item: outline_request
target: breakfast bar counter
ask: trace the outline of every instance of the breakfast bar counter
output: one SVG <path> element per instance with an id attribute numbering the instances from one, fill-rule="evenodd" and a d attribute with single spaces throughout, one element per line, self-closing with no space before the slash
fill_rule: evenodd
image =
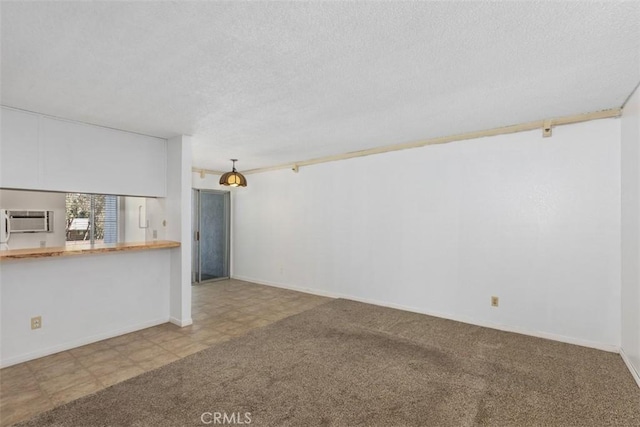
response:
<path id="1" fill-rule="evenodd" d="M 7 260 L 41 258 L 67 256 L 114 252 L 137 251 L 145 250 L 162 249 L 180 247 L 180 242 L 175 241 L 159 240 L 148 242 L 130 242 L 110 244 L 73 244 L 64 246 L 22 249 L 4 250 L 0 250 L 0 261 Z"/>

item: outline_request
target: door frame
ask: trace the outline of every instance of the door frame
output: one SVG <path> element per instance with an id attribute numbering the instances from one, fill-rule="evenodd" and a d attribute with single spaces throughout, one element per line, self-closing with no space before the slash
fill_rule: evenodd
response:
<path id="1" fill-rule="evenodd" d="M 230 198 L 231 192 L 229 191 L 206 189 L 192 188 L 192 241 L 192 270 L 191 279 L 192 285 L 204 284 L 229 279 L 231 274 L 230 269 L 230 237 L 231 229 L 230 224 L 231 202 Z M 223 195 L 224 199 L 224 216 L 223 221 L 226 232 L 224 254 L 224 261 L 226 276 L 205 280 L 203 281 L 201 275 L 202 260 L 200 254 L 200 230 L 202 229 L 201 212 L 201 193 Z"/>

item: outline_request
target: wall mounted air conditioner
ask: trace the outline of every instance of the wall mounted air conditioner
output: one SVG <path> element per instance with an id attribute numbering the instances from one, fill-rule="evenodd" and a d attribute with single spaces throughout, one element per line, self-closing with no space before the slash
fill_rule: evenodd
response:
<path id="1" fill-rule="evenodd" d="M 4 210 L 2 216 L 4 221 L 7 221 L 7 228 L 6 232 L 11 233 L 25 233 L 48 232 L 53 232 L 53 212 L 44 210 Z"/>

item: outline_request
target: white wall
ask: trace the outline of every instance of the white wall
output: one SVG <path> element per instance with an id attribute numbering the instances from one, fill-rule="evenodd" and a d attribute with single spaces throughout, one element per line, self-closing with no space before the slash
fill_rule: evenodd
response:
<path id="1" fill-rule="evenodd" d="M 219 184 L 220 175 L 206 174 L 202 178 L 199 172 L 192 172 L 192 187 L 196 189 L 210 189 L 224 191 L 228 191 L 233 188 L 224 186 Z"/>
<path id="2" fill-rule="evenodd" d="M 621 131 L 622 151 L 622 299 L 622 328 L 621 353 L 640 386 L 640 93 L 637 89 L 635 93 L 627 103 L 623 111 Z"/>
<path id="3" fill-rule="evenodd" d="M 122 198 L 124 205 L 120 215 L 123 215 L 124 229 L 124 241 L 131 242 L 135 242 L 159 240 L 164 240 L 166 235 L 164 200 L 160 198 L 128 197 Z M 140 223 L 147 224 L 147 228 L 140 228 Z M 142 206 L 142 212 L 138 211 L 140 206 Z M 156 234 L 154 239 L 154 230 Z"/>
<path id="4" fill-rule="evenodd" d="M 122 200 L 123 205 L 120 212 L 124 227 L 124 241 L 131 242 L 135 242 L 146 241 L 146 229 L 140 228 L 139 206 L 143 206 L 143 217 L 142 221 L 144 222 L 146 217 L 146 198 L 142 197 L 127 197 Z"/>
<path id="5" fill-rule="evenodd" d="M 4 190 L 0 189 L 0 209 L 8 209 L 23 210 L 27 209 L 38 210 L 46 210 L 53 211 L 54 221 L 53 232 L 43 233 L 12 233 L 8 244 L 2 244 L 0 250 L 9 249 L 16 249 L 40 247 L 40 242 L 44 241 L 46 247 L 64 246 L 66 237 L 65 233 L 66 227 L 66 212 L 65 193 L 38 192 L 30 191 Z"/>
<path id="6" fill-rule="evenodd" d="M 248 176 L 250 186 L 234 194 L 234 277 L 254 281 L 398 307 L 484 325 L 519 331 L 616 351 L 620 344 L 620 122 L 616 118 L 554 128 L 552 138 L 541 138 L 541 130 L 395 152 L 301 168 L 298 174 L 286 170 Z M 500 308 L 489 306 L 492 294 L 500 298 Z"/>
<path id="7" fill-rule="evenodd" d="M 169 321 L 170 250 L 161 249 L 146 251 L 124 252 L 57 258 L 5 261 L 0 266 L 1 300 L 0 313 L 1 327 L 0 363 L 3 367 L 96 341 Z M 42 329 L 30 330 L 30 317 L 42 316 Z"/>
<path id="8" fill-rule="evenodd" d="M 165 208 L 166 204 L 166 198 L 146 198 L 146 215 L 149 222 L 149 227 L 145 231 L 145 241 L 161 240 L 165 240 L 167 233 L 166 212 Z M 154 232 L 156 233 L 156 237 L 154 238 Z"/>

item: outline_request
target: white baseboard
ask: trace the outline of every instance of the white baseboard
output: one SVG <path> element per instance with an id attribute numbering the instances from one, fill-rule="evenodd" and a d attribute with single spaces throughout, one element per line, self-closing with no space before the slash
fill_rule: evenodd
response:
<path id="1" fill-rule="evenodd" d="M 236 275 L 231 278 L 239 280 L 296 291 L 325 297 L 346 299 L 360 302 L 412 312 L 446 319 L 488 328 L 562 342 L 575 345 L 616 353 L 620 352 L 619 346 L 590 341 L 556 334 L 538 331 L 491 322 L 447 313 L 428 311 L 419 308 L 349 295 L 281 284 L 248 277 L 240 276 Z"/>
<path id="2" fill-rule="evenodd" d="M 639 388 L 640 386 L 640 374 L 633 365 L 628 357 L 622 348 L 620 350 L 620 355 L 631 373 L 638 386 Z"/>
<path id="3" fill-rule="evenodd" d="M 118 336 L 166 323 L 171 319 L 167 318 L 161 318 L 155 320 L 141 323 L 116 330 L 94 335 L 55 346 L 16 356 L 0 361 L 0 368 L 3 368 L 32 360 L 78 347 Z"/>
<path id="4" fill-rule="evenodd" d="M 296 291 L 313 295 L 326 297 L 333 298 L 339 298 L 355 300 L 357 299 L 351 297 L 335 293 L 309 288 L 300 287 L 285 285 L 274 282 L 266 281 L 258 279 L 242 276 L 233 275 L 231 278 L 237 280 L 258 284 L 285 289 Z"/>
<path id="5" fill-rule="evenodd" d="M 183 319 L 179 319 L 172 317 L 169 320 L 169 322 L 176 325 L 181 327 L 185 327 L 193 324 L 193 320 L 191 318 L 182 320 Z"/>

